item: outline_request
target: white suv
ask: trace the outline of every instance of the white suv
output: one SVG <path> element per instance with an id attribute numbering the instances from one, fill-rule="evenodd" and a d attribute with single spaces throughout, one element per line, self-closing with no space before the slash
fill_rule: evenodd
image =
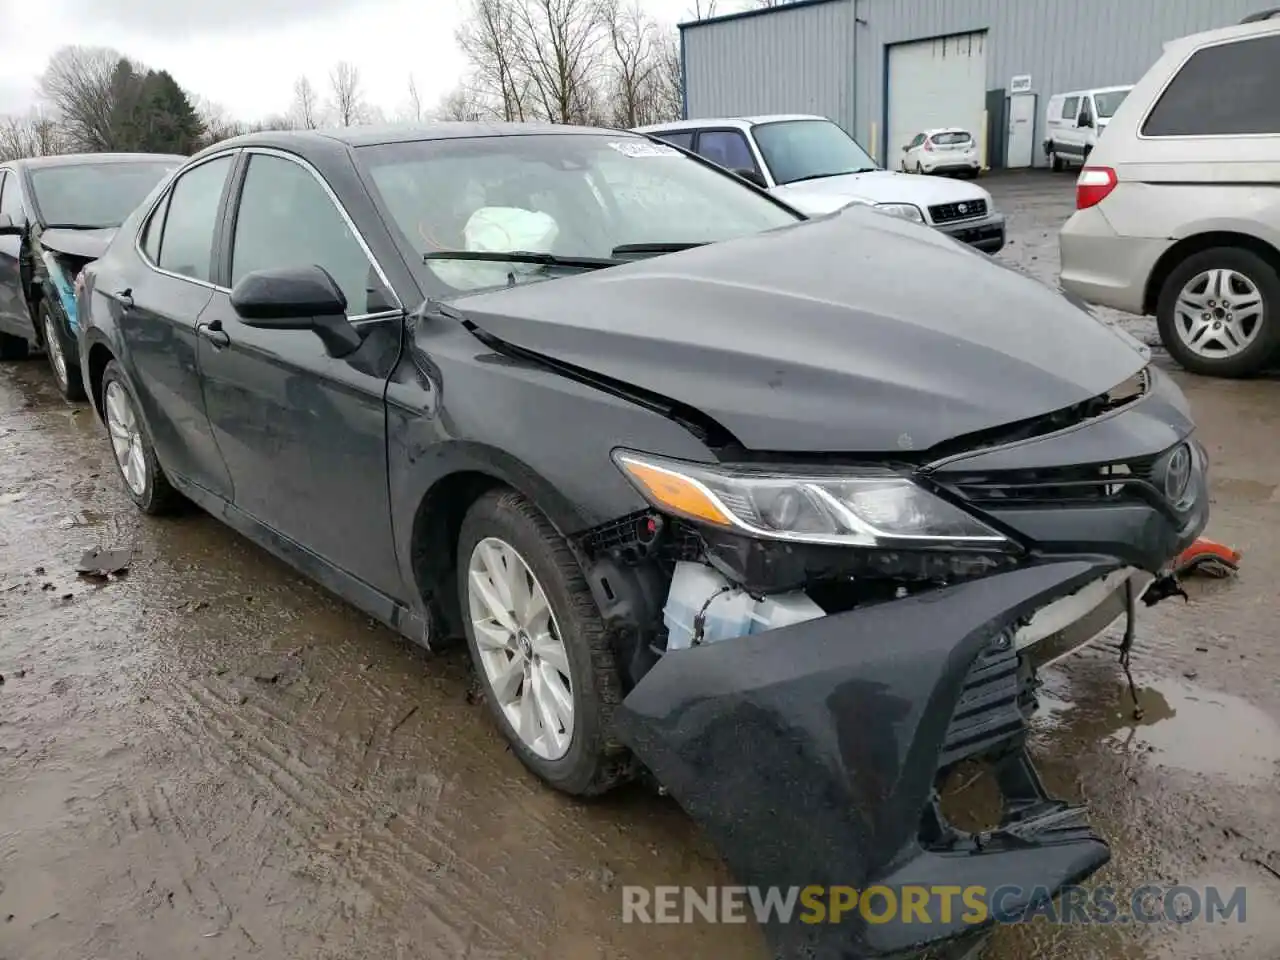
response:
<path id="1" fill-rule="evenodd" d="M 1077 179 L 1077 211 L 1060 232 L 1062 287 L 1086 300 L 1137 314 L 1156 315 L 1163 344 L 1177 361 L 1193 372 L 1222 376 L 1246 376 L 1275 361 L 1280 346 L 1280 95 L 1280 9 L 1250 17 L 1243 24 L 1174 40 L 1119 107 Z"/>
<path id="2" fill-rule="evenodd" d="M 808 216 L 825 215 L 853 202 L 873 205 L 882 212 L 931 226 L 986 253 L 997 253 L 1005 244 L 1005 222 L 987 191 L 977 185 L 953 180 L 918 177 L 882 169 L 854 139 L 835 123 L 820 116 L 780 115 L 748 118 L 700 119 L 641 127 L 637 130 L 699 155 L 746 178 Z"/>

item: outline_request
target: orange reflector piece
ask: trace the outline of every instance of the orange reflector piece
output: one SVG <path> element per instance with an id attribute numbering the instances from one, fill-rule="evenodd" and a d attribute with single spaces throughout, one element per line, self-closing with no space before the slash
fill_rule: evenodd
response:
<path id="1" fill-rule="evenodd" d="M 725 526 L 731 526 L 732 522 L 699 485 L 681 476 L 645 464 L 623 459 L 622 464 L 631 476 L 641 484 L 658 504 L 686 516 Z"/>

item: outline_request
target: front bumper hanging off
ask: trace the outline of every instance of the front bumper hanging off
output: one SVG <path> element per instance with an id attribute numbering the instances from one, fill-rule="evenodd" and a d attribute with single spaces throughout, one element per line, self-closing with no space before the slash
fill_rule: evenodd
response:
<path id="1" fill-rule="evenodd" d="M 632 690 L 616 716 L 619 736 L 711 837 L 741 884 L 758 887 L 888 887 L 899 897 L 908 886 L 1003 889 L 999 903 L 987 905 L 1004 917 L 1091 875 L 1110 859 L 1107 844 L 1090 830 L 1083 809 L 1048 797 L 1028 760 L 1014 629 L 1034 611 L 1119 568 L 1118 562 L 1099 556 L 1037 565 L 760 634 L 666 654 Z M 765 932 L 779 957 L 857 958 L 909 956 L 978 932 L 956 909 L 946 923 L 935 909 L 927 922 L 897 914 L 885 922 L 869 923 L 855 910 L 836 923 L 765 922 Z M 991 762 L 1004 802 L 999 826 L 980 834 L 967 834 L 948 825 L 937 803 L 940 776 L 959 762 L 977 757 Z"/>

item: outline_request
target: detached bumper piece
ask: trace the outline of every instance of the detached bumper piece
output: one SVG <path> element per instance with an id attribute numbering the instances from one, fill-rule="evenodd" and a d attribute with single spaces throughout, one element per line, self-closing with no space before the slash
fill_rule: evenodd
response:
<path id="1" fill-rule="evenodd" d="M 1016 915 L 1040 897 L 1087 878 L 1110 859 L 1107 845 L 1089 829 L 1084 810 L 1048 797 L 1025 752 L 1026 675 L 1011 640 L 1014 628 L 1042 606 L 1117 568 L 1114 562 L 1100 557 L 1028 567 L 764 633 L 666 654 L 628 695 L 617 715 L 618 734 L 710 836 L 740 883 L 758 887 L 888 887 L 901 909 L 904 890 L 939 887 L 986 888 L 987 918 L 975 924 L 958 898 L 945 922 L 936 900 L 929 900 L 927 920 L 897 912 L 872 924 L 858 911 L 847 912 L 837 923 L 767 922 L 764 929 L 777 956 L 837 960 L 864 958 L 966 957 L 984 935 L 994 915 Z M 978 760 L 990 765 L 1003 798 L 999 825 L 977 834 L 956 829 L 943 816 L 938 787 L 957 764 Z"/>

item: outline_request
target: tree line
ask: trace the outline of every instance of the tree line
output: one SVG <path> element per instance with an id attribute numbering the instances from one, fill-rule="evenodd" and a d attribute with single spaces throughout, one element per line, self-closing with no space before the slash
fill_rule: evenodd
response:
<path id="1" fill-rule="evenodd" d="M 229 137 L 258 130 L 303 129 L 394 121 L 417 123 L 428 119 L 538 121 L 626 128 L 679 118 L 683 99 L 678 35 L 647 14 L 640 0 L 467 0 L 466 16 L 456 38 L 469 66 L 463 81 L 434 105 L 423 104 L 413 75 L 408 76 L 405 100 L 390 116 L 367 98 L 358 67 L 346 61 L 335 64 L 319 85 L 305 74 L 296 79 L 287 111 L 252 124 L 237 122 L 218 106 L 182 88 L 168 71 L 151 69 L 110 48 L 69 46 L 56 51 L 38 80 L 39 105 L 26 116 L 0 117 L 0 160 L 74 152 L 130 151 L 190 154 Z M 692 0 L 690 18 L 702 19 L 726 12 L 717 0 Z M 793 0 L 738 0 L 736 8 L 781 6 Z"/>

